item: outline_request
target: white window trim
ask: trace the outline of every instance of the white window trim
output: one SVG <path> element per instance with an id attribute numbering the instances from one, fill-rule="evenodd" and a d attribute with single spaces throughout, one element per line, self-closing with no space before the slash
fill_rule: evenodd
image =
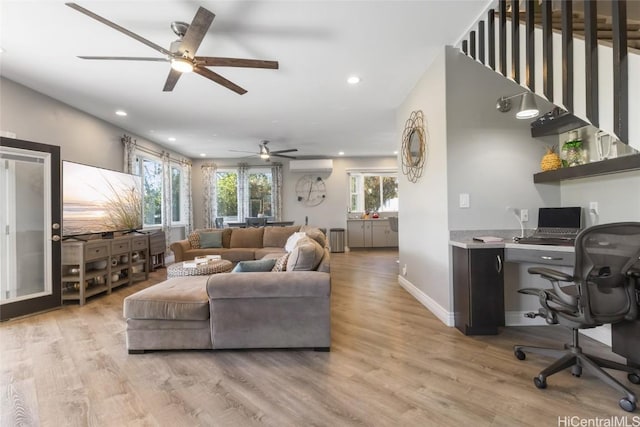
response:
<path id="1" fill-rule="evenodd" d="M 373 168 L 374 169 L 347 169 L 348 181 L 348 195 L 347 204 L 349 213 L 359 213 L 364 211 L 364 177 L 368 176 L 391 177 L 398 179 L 398 171 L 386 168 L 377 169 Z M 351 180 L 352 176 L 361 176 L 363 179 L 357 180 L 357 195 L 358 199 L 357 204 L 357 210 L 351 210 L 351 198 L 353 193 L 351 191 Z M 380 181 L 380 200 L 383 201 L 382 178 Z M 394 211 L 382 211 L 385 212 L 396 212 Z"/>
<path id="2" fill-rule="evenodd" d="M 177 169 L 180 174 L 180 197 L 178 201 L 180 212 L 181 221 L 174 221 L 172 216 L 171 226 L 187 226 L 185 207 L 184 198 L 186 195 L 188 190 L 184 179 L 184 171 L 182 166 L 180 162 L 171 161 L 169 166 L 170 170 L 170 185 L 173 186 L 173 169 Z M 170 195 L 173 195 L 173 188 L 171 187 Z M 173 200 L 171 200 L 172 204 L 172 210 L 173 208 Z"/>
<path id="3" fill-rule="evenodd" d="M 143 198 L 142 202 L 143 204 L 142 208 L 143 218 L 143 229 L 162 228 L 163 220 L 162 216 L 160 219 L 160 224 L 149 224 L 145 223 L 144 200 L 145 195 L 144 190 L 144 180 L 145 182 L 143 167 L 142 163 L 145 160 L 153 161 L 158 163 L 162 170 L 162 160 L 160 157 L 144 152 L 135 152 L 135 158 L 141 162 L 138 164 L 139 170 L 138 169 L 139 175 L 142 179 L 142 188 Z M 162 214 L 162 206 L 164 206 L 164 192 L 161 187 L 161 216 Z"/>

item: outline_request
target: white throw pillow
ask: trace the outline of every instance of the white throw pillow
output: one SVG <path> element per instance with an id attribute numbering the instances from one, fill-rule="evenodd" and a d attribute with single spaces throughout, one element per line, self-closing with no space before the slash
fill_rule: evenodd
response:
<path id="1" fill-rule="evenodd" d="M 306 232 L 295 232 L 288 238 L 286 243 L 285 246 L 285 250 L 288 252 L 292 252 L 298 240 L 306 236 Z"/>

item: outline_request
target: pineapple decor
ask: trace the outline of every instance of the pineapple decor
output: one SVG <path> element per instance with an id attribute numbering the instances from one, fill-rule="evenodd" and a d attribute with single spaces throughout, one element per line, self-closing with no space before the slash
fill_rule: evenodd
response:
<path id="1" fill-rule="evenodd" d="M 559 156 L 555 151 L 555 146 L 547 146 L 546 153 L 543 157 L 540 164 L 542 171 L 547 171 L 559 169 L 562 165 L 562 162 Z"/>

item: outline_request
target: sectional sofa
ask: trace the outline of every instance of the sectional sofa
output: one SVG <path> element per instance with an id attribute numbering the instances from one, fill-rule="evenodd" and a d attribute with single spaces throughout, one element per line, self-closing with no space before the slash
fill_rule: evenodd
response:
<path id="1" fill-rule="evenodd" d="M 234 261 L 243 258 L 277 259 L 282 271 L 267 271 L 222 273 L 206 276 L 176 277 L 142 290 L 125 298 L 123 310 L 126 321 L 126 345 L 129 353 L 140 353 L 150 350 L 280 348 L 311 348 L 328 352 L 330 345 L 330 296 L 331 292 L 330 257 L 324 234 L 318 228 L 304 227 L 307 236 L 298 240 L 289 253 L 284 249 L 288 237 L 302 227 L 267 227 L 261 229 L 232 229 L 226 248 L 194 248 L 184 242 L 177 246 L 184 258 L 213 253 Z M 238 239 L 234 241 L 232 236 L 239 230 Z M 274 245 L 265 247 L 265 243 Z"/>
<path id="2" fill-rule="evenodd" d="M 288 238 L 295 232 L 304 232 L 320 242 L 325 242 L 324 233 L 318 228 L 306 225 L 295 225 L 282 227 L 230 228 L 220 229 L 207 229 L 197 230 L 190 234 L 187 239 L 175 242 L 170 246 L 175 258 L 175 262 L 179 262 L 193 259 L 197 256 L 210 255 L 221 255 L 222 259 L 226 259 L 233 262 L 261 259 L 267 254 L 285 254 L 284 248 Z M 213 233 L 221 235 L 219 241 L 211 240 L 207 246 L 201 240 Z"/>

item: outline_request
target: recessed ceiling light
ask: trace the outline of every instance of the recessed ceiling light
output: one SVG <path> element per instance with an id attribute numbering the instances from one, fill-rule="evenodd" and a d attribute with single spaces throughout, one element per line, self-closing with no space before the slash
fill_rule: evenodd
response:
<path id="1" fill-rule="evenodd" d="M 202 157 L 206 157 L 206 154 L 205 153 L 201 153 L 200 156 Z"/>
<path id="2" fill-rule="evenodd" d="M 115 113 L 116 115 L 121 116 L 127 116 L 127 112 L 126 112 L 122 110 L 117 110 Z"/>
<path id="3" fill-rule="evenodd" d="M 174 137 L 170 137 L 169 136 L 168 141 L 173 142 L 177 141 L 176 140 L 176 138 Z"/>
<path id="4" fill-rule="evenodd" d="M 343 156 L 345 153 L 342 151 L 341 150 L 338 154 L 341 156 Z"/>
<path id="5" fill-rule="evenodd" d="M 355 75 L 351 75 L 347 80 L 348 83 L 352 85 L 358 84 L 361 80 L 360 77 L 359 77 Z"/>

